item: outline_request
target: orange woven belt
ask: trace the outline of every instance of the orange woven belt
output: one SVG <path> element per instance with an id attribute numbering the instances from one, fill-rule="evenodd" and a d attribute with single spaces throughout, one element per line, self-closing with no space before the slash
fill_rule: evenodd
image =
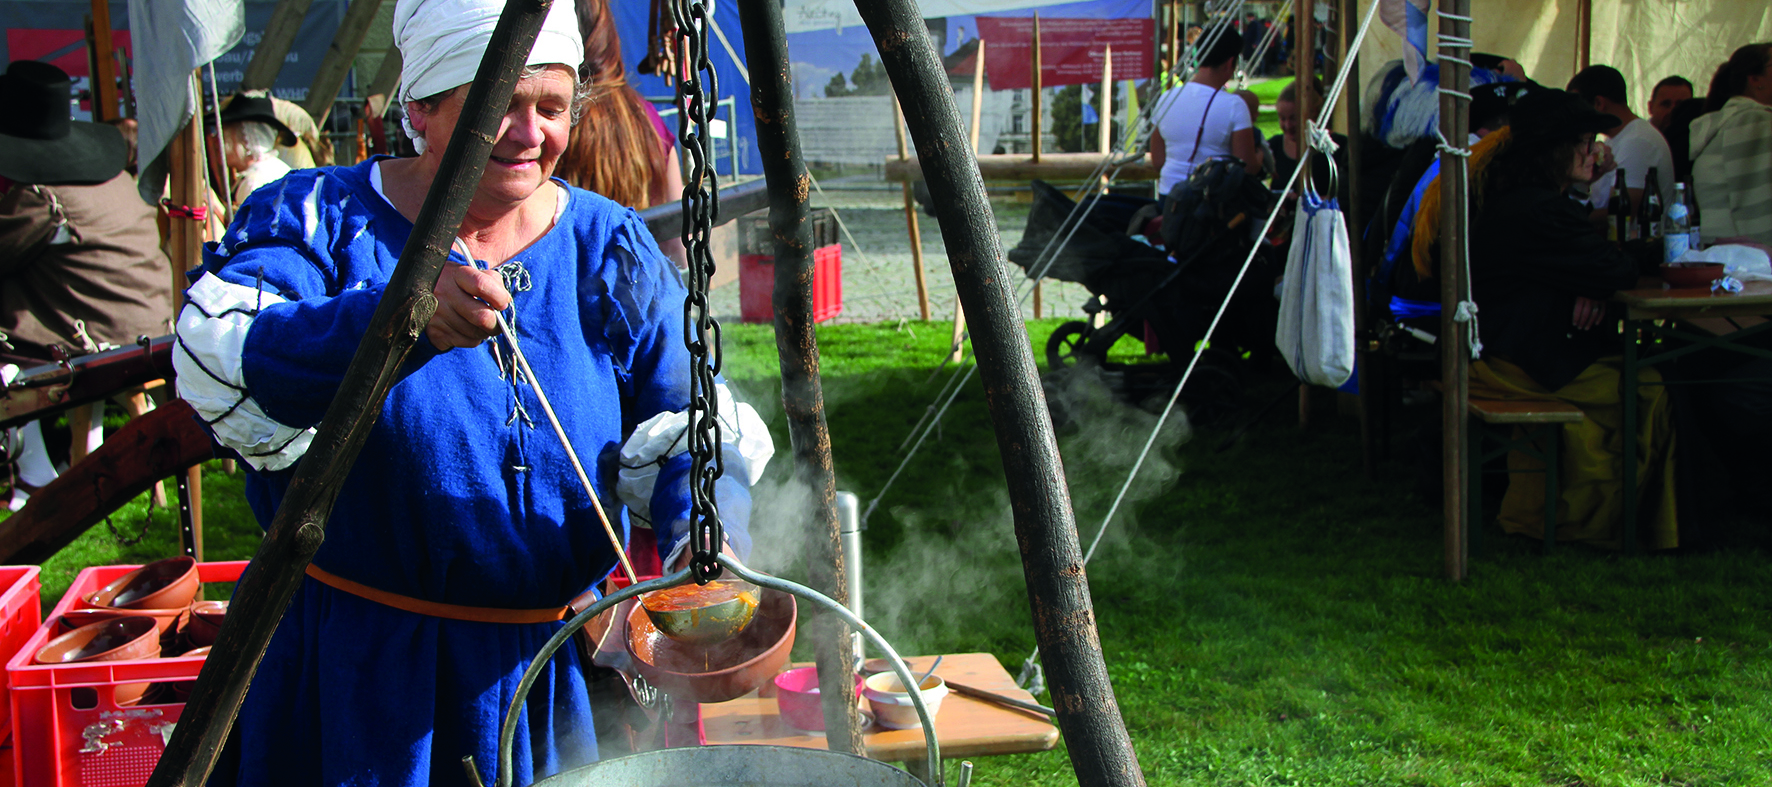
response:
<path id="1" fill-rule="evenodd" d="M 464 606 L 418 599 L 381 590 L 334 575 L 310 563 L 306 569 L 306 574 L 325 585 L 389 607 L 416 614 L 454 620 L 485 623 L 528 624 L 560 621 L 569 618 L 573 611 L 567 606 L 544 609 L 507 609 Z"/>

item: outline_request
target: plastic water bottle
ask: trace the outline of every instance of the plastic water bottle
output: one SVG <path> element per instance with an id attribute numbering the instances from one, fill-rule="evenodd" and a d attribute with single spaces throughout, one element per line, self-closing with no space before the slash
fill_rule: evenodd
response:
<path id="1" fill-rule="evenodd" d="M 1664 263 L 1672 263 L 1694 246 L 1692 236 L 1690 201 L 1687 184 L 1679 182 L 1675 184 L 1675 194 L 1672 202 L 1665 210 L 1665 225 L 1663 235 Z"/>

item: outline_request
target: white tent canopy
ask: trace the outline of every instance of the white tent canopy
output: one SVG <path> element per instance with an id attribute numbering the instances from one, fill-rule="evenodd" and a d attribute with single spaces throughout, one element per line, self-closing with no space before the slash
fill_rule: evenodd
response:
<path id="1" fill-rule="evenodd" d="M 1632 109 L 1645 116 L 1652 86 L 1667 76 L 1680 75 L 1693 82 L 1697 96 L 1705 94 L 1715 69 L 1741 45 L 1772 40 L 1772 4 L 1750 0 L 1591 0 L 1590 63 L 1614 66 L 1625 76 Z M 1579 47 L 1577 24 L 1579 0 L 1471 0 L 1472 32 L 1476 51 L 1508 56 L 1520 62 L 1530 78 L 1545 85 L 1561 89 L 1574 74 Z M 1404 43 L 1396 35 L 1369 35 L 1362 49 L 1362 73 L 1369 78 L 1376 65 L 1402 57 Z M 1434 36 L 1436 17 L 1430 14 L 1429 58 L 1437 58 Z"/>

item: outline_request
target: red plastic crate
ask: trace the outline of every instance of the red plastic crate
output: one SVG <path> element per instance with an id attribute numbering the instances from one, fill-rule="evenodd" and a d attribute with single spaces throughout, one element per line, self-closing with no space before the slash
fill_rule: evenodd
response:
<path id="1" fill-rule="evenodd" d="M 740 295 L 741 319 L 745 322 L 771 322 L 773 318 L 774 257 L 767 254 L 745 254 L 740 256 Z M 841 245 L 834 244 L 815 248 L 814 253 L 813 309 L 815 322 L 822 322 L 838 316 L 843 310 Z"/>
<path id="2" fill-rule="evenodd" d="M 10 660 L 32 636 L 41 625 L 40 593 L 41 589 L 39 566 L 0 566 L 0 610 L 0 657 Z M 6 696 L 6 688 L 0 685 L 0 741 L 4 741 L 11 731 L 10 705 L 2 699 Z"/>
<path id="3" fill-rule="evenodd" d="M 180 704 L 117 706 L 111 692 L 120 684 L 192 680 L 199 674 L 204 657 L 43 665 L 32 664 L 34 655 L 50 640 L 54 623 L 65 610 L 88 606 L 79 599 L 139 566 L 107 566 L 84 569 L 48 617 L 49 625 L 41 625 L 7 663 L 11 714 L 16 721 L 13 740 L 13 771 L 17 784 L 35 787 L 135 787 L 146 783 L 184 706 Z M 198 563 L 200 582 L 236 582 L 248 562 Z"/>

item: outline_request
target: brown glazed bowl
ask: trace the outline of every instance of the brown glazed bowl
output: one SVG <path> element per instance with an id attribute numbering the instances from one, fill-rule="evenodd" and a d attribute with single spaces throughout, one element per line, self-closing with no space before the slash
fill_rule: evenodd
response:
<path id="1" fill-rule="evenodd" d="M 154 618 L 146 616 L 132 616 L 92 623 L 51 639 L 35 656 L 34 663 L 52 665 L 76 662 L 133 660 L 157 658 L 160 654 L 159 631 Z"/>
<path id="2" fill-rule="evenodd" d="M 195 560 L 186 555 L 151 563 L 126 574 L 82 599 L 92 607 L 112 607 L 126 609 L 181 610 L 190 605 L 197 595 L 200 583 Z"/>
<path id="3" fill-rule="evenodd" d="M 1660 269 L 1662 280 L 1674 289 L 1709 288 L 1712 283 L 1724 275 L 1726 267 L 1721 263 L 1687 263 L 1683 264 L 1663 264 Z"/>
<path id="4" fill-rule="evenodd" d="M 58 620 L 59 632 L 65 633 L 88 624 L 105 620 L 136 616 L 147 616 L 155 619 L 157 627 L 162 634 L 177 633 L 183 628 L 183 619 L 187 616 L 188 608 L 161 609 L 124 609 L 113 607 L 92 607 L 66 610 Z"/>
<path id="5" fill-rule="evenodd" d="M 191 616 L 184 630 L 185 638 L 190 645 L 198 648 L 213 645 L 227 611 L 228 601 L 196 601 L 190 608 Z"/>
<path id="6" fill-rule="evenodd" d="M 635 604 L 628 614 L 627 648 L 642 676 L 654 686 L 674 697 L 702 703 L 725 702 L 770 683 L 787 663 L 795 636 L 796 601 L 791 594 L 764 588 L 752 622 L 736 636 L 705 647 L 671 639 L 657 629 L 641 604 Z"/>

